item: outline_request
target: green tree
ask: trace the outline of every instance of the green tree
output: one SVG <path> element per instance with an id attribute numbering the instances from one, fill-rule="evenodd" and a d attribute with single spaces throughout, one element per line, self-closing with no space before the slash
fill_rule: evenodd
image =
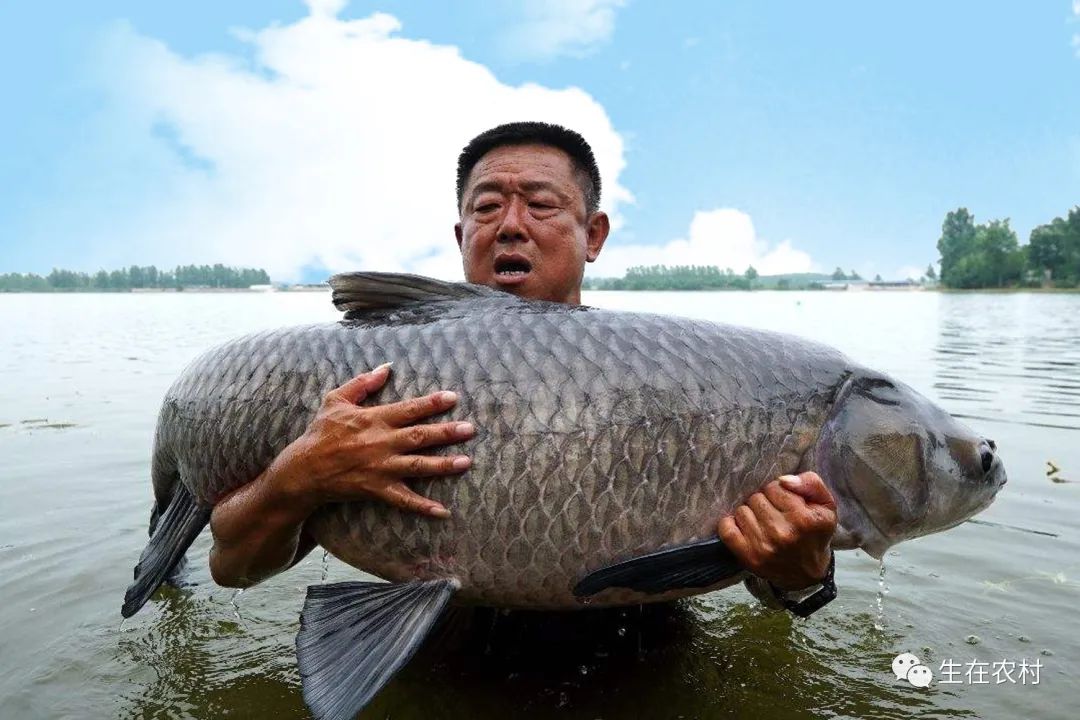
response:
<path id="1" fill-rule="evenodd" d="M 0 292 L 51 291 L 122 290 L 137 288 L 182 288 L 184 284 L 234 288 L 244 288 L 258 284 L 268 284 L 272 281 L 265 270 L 252 268 L 232 268 L 218 264 L 214 266 L 188 266 L 178 267 L 173 271 L 160 271 L 154 266 L 143 266 L 132 265 L 127 268 L 112 271 L 100 270 L 91 276 L 87 273 L 55 268 L 45 277 L 32 274 L 24 275 L 16 273 L 0 274 Z M 721 277 L 717 268 L 695 267 L 686 269 L 689 279 L 683 282 L 709 282 L 711 277 Z"/>
<path id="2" fill-rule="evenodd" d="M 847 277 L 842 269 L 838 266 L 834 271 L 832 275 L 832 280 L 837 281 L 842 281 L 847 279 Z"/>
<path id="3" fill-rule="evenodd" d="M 930 281 L 937 281 L 937 275 L 932 263 L 929 263 L 927 267 L 925 274 L 926 279 Z"/>
<path id="4" fill-rule="evenodd" d="M 976 250 L 982 257 L 982 269 L 981 286 L 1004 287 L 1011 283 L 1019 280 L 1023 271 L 1024 260 L 1019 248 L 1016 232 L 1009 227 L 1009 219 L 1001 221 L 996 220 L 977 227 L 976 234 Z"/>
<path id="5" fill-rule="evenodd" d="M 133 265 L 128 268 L 127 274 L 128 286 L 132 288 L 141 288 L 145 287 L 145 274 L 143 268 L 137 265 Z"/>
<path id="6" fill-rule="evenodd" d="M 752 281 L 758 278 L 758 273 L 756 269 L 751 265 L 749 265 L 743 276 L 749 281 L 753 282 Z"/>
<path id="7" fill-rule="evenodd" d="M 1080 207 L 1074 207 L 1065 218 L 1055 218 L 1049 223 L 1039 226 L 1032 230 L 1026 250 L 1027 267 L 1041 278 L 1045 278 L 1056 284 L 1071 286 L 1080 281 Z"/>
<path id="8" fill-rule="evenodd" d="M 851 270 L 847 278 L 854 281 L 860 281 L 863 279 L 855 270 Z"/>
<path id="9" fill-rule="evenodd" d="M 962 258 L 969 257 L 974 250 L 976 232 L 973 215 L 965 208 L 960 208 L 947 214 L 942 226 L 942 234 L 938 241 L 937 245 L 941 258 L 941 279 L 944 285 L 955 286 L 952 275 L 957 264 Z"/>

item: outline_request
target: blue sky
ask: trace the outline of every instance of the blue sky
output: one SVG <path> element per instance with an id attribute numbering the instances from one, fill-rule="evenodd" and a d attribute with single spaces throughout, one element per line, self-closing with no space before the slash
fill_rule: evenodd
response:
<path id="1" fill-rule="evenodd" d="M 749 261 L 768 271 L 850 268 L 895 278 L 937 259 L 935 244 L 945 212 L 963 204 L 981 220 L 1009 217 L 1024 243 L 1030 230 L 1080 202 L 1080 4 L 1065 0 L 1030 2 L 791 3 L 561 0 L 543 5 L 517 2 L 449 3 L 343 0 L 156 3 L 104 1 L 7 4 L 0 12 L 1 143 L 0 272 L 217 261 L 267 267 L 277 279 L 317 279 L 329 271 L 364 268 L 460 275 L 452 235 L 454 154 L 472 133 L 509 118 L 540 117 L 578 127 L 598 149 L 616 229 L 591 275 L 610 275 L 638 262 L 707 262 L 742 270 Z"/>

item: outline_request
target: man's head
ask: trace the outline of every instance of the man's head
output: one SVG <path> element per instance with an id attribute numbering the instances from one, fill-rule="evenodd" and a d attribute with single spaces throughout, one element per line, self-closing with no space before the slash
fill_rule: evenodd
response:
<path id="1" fill-rule="evenodd" d="M 455 229 L 467 281 L 505 290 L 523 297 L 573 303 L 580 302 L 580 287 L 585 263 L 596 259 L 607 236 L 610 224 L 605 213 L 599 211 L 600 177 L 590 146 L 579 134 L 559 126 L 535 122 L 521 122 L 498 126 L 475 137 L 463 150 L 458 160 L 457 192 L 460 220 Z"/>

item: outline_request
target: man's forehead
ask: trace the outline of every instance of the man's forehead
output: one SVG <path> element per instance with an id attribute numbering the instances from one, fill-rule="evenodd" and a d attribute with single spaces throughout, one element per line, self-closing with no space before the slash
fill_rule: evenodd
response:
<path id="1" fill-rule="evenodd" d="M 568 154 L 561 150 L 547 145 L 529 144 L 521 145 L 502 146 L 493 149 L 480 158 L 470 173 L 468 186 L 473 186 L 483 180 L 491 180 L 495 176 L 503 174 L 541 177 L 548 180 L 574 181 L 574 171 L 573 164 Z"/>

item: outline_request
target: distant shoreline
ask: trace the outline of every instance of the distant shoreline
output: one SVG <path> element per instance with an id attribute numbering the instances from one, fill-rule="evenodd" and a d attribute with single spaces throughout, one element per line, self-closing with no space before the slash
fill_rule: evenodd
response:
<path id="1" fill-rule="evenodd" d="M 1080 293 L 1080 287 L 1076 288 L 1039 288 L 938 288 L 936 291 L 953 294 L 984 293 L 1006 294 L 1013 293 L 1063 294 L 1071 294 Z"/>
<path id="2" fill-rule="evenodd" d="M 157 295 L 162 294 L 173 295 L 196 294 L 266 294 L 312 292 L 323 292 L 331 290 L 329 286 L 297 286 L 271 290 L 244 288 L 152 288 L 126 289 L 103 289 L 97 288 L 75 289 L 31 290 L 0 290 L 0 296 L 8 294 L 67 295 L 74 294 L 114 294 Z"/>

